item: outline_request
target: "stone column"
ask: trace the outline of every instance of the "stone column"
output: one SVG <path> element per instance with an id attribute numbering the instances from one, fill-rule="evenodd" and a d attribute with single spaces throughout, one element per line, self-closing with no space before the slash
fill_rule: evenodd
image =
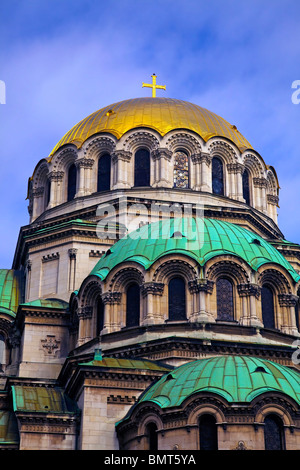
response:
<path id="1" fill-rule="evenodd" d="M 63 184 L 64 172 L 62 171 L 53 171 L 49 173 L 48 178 L 49 178 L 51 182 L 50 193 L 50 198 L 48 206 L 48 208 L 50 208 L 54 207 L 63 202 L 63 196 L 62 192 Z"/>
<path id="2" fill-rule="evenodd" d="M 164 285 L 163 283 L 155 282 L 144 283 L 141 287 L 141 292 L 142 296 L 145 300 L 145 313 L 144 317 L 142 321 L 142 325 L 149 325 L 158 323 L 162 323 L 164 320 L 159 304 L 159 298 L 163 295 Z"/>
<path id="3" fill-rule="evenodd" d="M 298 301 L 298 297 L 294 295 L 286 293 L 278 295 L 279 304 L 284 310 L 283 324 L 279 325 L 282 332 L 288 334 L 296 336 L 300 336 L 296 324 L 295 306 Z"/>
<path id="4" fill-rule="evenodd" d="M 32 206 L 32 220 L 35 220 L 44 210 L 43 204 L 44 202 L 44 187 L 37 187 L 39 188 L 34 188 L 32 191 L 32 199 L 33 197 Z"/>
<path id="5" fill-rule="evenodd" d="M 154 170 L 151 176 L 152 181 L 151 182 L 153 187 L 169 187 L 169 188 L 173 187 L 173 180 L 172 169 L 170 163 L 172 156 L 172 152 L 166 148 L 157 148 L 151 152 L 151 157 L 153 161 L 154 165 Z"/>
<path id="6" fill-rule="evenodd" d="M 212 192 L 212 183 L 211 164 L 212 158 L 210 154 L 203 152 L 201 152 L 200 165 L 200 190 L 206 192 Z"/>
<path id="7" fill-rule="evenodd" d="M 227 193 L 230 198 L 245 202 L 244 197 L 243 199 L 243 194 L 242 175 L 244 170 L 244 166 L 242 164 L 236 163 L 229 163 L 231 164 L 227 164 L 227 169 L 229 176 L 229 188 L 227 188 Z"/>
<path id="8" fill-rule="evenodd" d="M 200 154 L 195 154 L 191 155 L 191 160 L 193 164 L 193 170 L 191 173 L 191 177 L 192 179 L 191 184 L 191 188 L 196 191 L 200 191 L 201 189 L 201 154 L 199 153 Z"/>
<path id="9" fill-rule="evenodd" d="M 269 217 L 271 217 L 273 221 L 277 224 L 277 209 L 279 201 L 279 197 L 275 195 L 268 194 L 267 197 L 267 201 L 268 213 Z"/>
<path id="10" fill-rule="evenodd" d="M 93 166 L 94 162 L 94 160 L 92 159 L 82 158 L 74 162 L 78 170 L 78 189 L 76 195 L 76 197 L 80 197 L 85 196 L 91 194 L 93 189 L 91 186 L 91 170 Z"/>
<path id="11" fill-rule="evenodd" d="M 70 261 L 69 266 L 69 287 L 68 285 L 69 291 L 74 291 L 75 289 L 76 269 L 76 255 L 78 250 L 74 248 L 72 248 L 68 250 L 68 252 Z"/>
<path id="12" fill-rule="evenodd" d="M 216 322 L 214 317 L 209 310 L 207 299 L 208 295 L 212 293 L 214 284 L 214 282 L 206 279 L 194 279 L 188 283 L 190 293 L 193 294 L 195 302 L 194 303 L 194 311 L 191 316 L 189 320 L 191 322 L 199 323 Z"/>
<path id="13" fill-rule="evenodd" d="M 255 194 L 255 205 L 254 205 L 256 209 L 261 211 L 265 213 L 267 213 L 267 203 L 266 196 L 267 180 L 264 178 L 253 178 L 253 183 Z"/>
<path id="14" fill-rule="evenodd" d="M 115 331 L 120 330 L 123 325 L 120 316 L 120 308 L 122 293 L 120 292 L 108 292 L 101 295 L 102 301 L 104 305 L 104 326 L 102 332 L 105 333 L 109 333 Z"/>
<path id="15" fill-rule="evenodd" d="M 237 286 L 239 295 L 242 299 L 242 314 L 240 318 L 239 323 L 244 326 L 248 326 L 263 327 L 261 320 L 257 317 L 257 303 L 260 297 L 261 290 L 260 286 L 250 283 L 245 284 L 240 284 Z"/>
<path id="16" fill-rule="evenodd" d="M 134 169 L 130 167 L 129 163 L 130 163 L 132 157 L 132 153 L 123 150 L 119 150 L 112 153 L 112 163 L 113 163 L 112 167 L 113 175 L 112 179 L 113 183 L 112 189 L 116 189 L 131 188 L 134 183 L 133 178 L 134 180 L 134 174 L 133 176 Z"/>
<path id="17" fill-rule="evenodd" d="M 93 338 L 92 323 L 93 309 L 91 306 L 87 306 L 78 309 L 79 327 L 78 342 L 78 346 L 84 344 Z"/>

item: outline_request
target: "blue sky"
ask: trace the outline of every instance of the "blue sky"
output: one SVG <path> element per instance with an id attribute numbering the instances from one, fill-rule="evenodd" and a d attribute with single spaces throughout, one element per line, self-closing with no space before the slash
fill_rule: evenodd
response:
<path id="1" fill-rule="evenodd" d="M 299 26 L 300 0 L 157 0 L 153 2 L 145 0 L 0 0 L 0 55 L 1 59 L 0 78 L 6 85 L 6 104 L 0 104 L 0 162 L 1 178 L 0 193 L 2 224 L 0 235 L 0 268 L 10 268 L 20 227 L 29 223 L 26 196 L 27 182 L 37 162 L 48 155 L 61 137 L 74 125 L 93 111 L 120 100 L 149 95 L 150 90 L 142 87 L 142 82 L 149 82 L 152 73 L 157 73 L 159 84 L 166 84 L 168 91 L 158 91 L 159 95 L 191 101 L 220 115 L 236 126 L 268 163 L 274 166 L 278 174 L 281 189 L 280 194 L 279 225 L 287 239 L 300 243 L 299 203 L 300 185 L 300 105 L 292 103 L 292 82 L 300 79 L 300 30 Z"/>

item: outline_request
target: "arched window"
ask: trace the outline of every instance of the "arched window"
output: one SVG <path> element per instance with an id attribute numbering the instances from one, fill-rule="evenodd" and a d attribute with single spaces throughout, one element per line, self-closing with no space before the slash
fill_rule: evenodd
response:
<path id="1" fill-rule="evenodd" d="M 139 149 L 135 154 L 134 178 L 134 187 L 150 186 L 150 154 L 148 150 L 144 149 Z"/>
<path id="2" fill-rule="evenodd" d="M 215 157 L 212 160 L 212 192 L 215 194 L 220 195 L 224 195 L 224 181 L 223 168 L 223 164 L 222 162 L 219 158 Z"/>
<path id="3" fill-rule="evenodd" d="M 97 308 L 96 327 L 96 335 L 99 335 L 101 332 L 104 326 L 104 305 L 102 300 L 100 296 L 97 300 Z"/>
<path id="4" fill-rule="evenodd" d="M 46 209 L 50 201 L 51 187 L 51 180 L 49 179 L 47 179 L 45 190 L 46 191 L 45 200 L 45 209 Z"/>
<path id="5" fill-rule="evenodd" d="M 140 322 L 140 289 L 138 283 L 131 283 L 127 289 L 126 296 L 126 326 L 131 327 L 138 326 Z"/>
<path id="6" fill-rule="evenodd" d="M 248 205 L 250 205 L 250 188 L 249 177 L 249 173 L 247 169 L 245 169 L 242 176 L 242 177 L 243 197 Z"/>
<path id="7" fill-rule="evenodd" d="M 218 450 L 217 427 L 215 417 L 209 414 L 205 414 L 200 417 L 199 423 L 200 445 L 200 450 Z"/>
<path id="8" fill-rule="evenodd" d="M 185 284 L 184 280 L 180 277 L 175 277 L 170 280 L 168 287 L 168 293 L 169 315 L 169 320 L 176 321 L 182 321 L 186 320 L 186 301 Z"/>
<path id="9" fill-rule="evenodd" d="M 265 450 L 284 450 L 285 448 L 284 438 L 283 425 L 282 421 L 276 414 L 270 414 L 265 417 L 264 423 L 264 432 L 265 446 Z"/>
<path id="10" fill-rule="evenodd" d="M 103 191 L 110 190 L 111 168 L 111 156 L 108 154 L 104 154 L 106 155 L 101 156 L 98 161 L 98 170 L 97 187 L 97 191 Z"/>
<path id="11" fill-rule="evenodd" d="M 216 283 L 217 297 L 217 319 L 225 321 L 234 321 L 234 308 L 233 291 L 233 287 L 232 283 L 229 279 L 225 278 L 219 278 Z"/>
<path id="12" fill-rule="evenodd" d="M 146 427 L 146 433 L 148 444 L 148 448 L 147 450 L 155 451 L 158 450 L 158 442 L 157 427 L 155 423 L 153 422 L 149 423 L 148 423 Z"/>
<path id="13" fill-rule="evenodd" d="M 176 188 L 180 188 L 184 189 L 189 187 L 189 168 L 188 157 L 186 153 L 182 151 L 177 151 L 174 156 L 174 187 Z"/>
<path id="14" fill-rule="evenodd" d="M 69 167 L 68 174 L 68 186 L 67 191 L 68 189 L 67 196 L 67 201 L 71 201 L 75 197 L 76 191 L 77 173 L 77 170 L 75 164 L 73 164 Z"/>
<path id="15" fill-rule="evenodd" d="M 262 316 L 263 323 L 265 328 L 275 328 L 274 302 L 273 292 L 272 291 L 268 286 L 264 285 L 262 288 L 261 293 Z"/>

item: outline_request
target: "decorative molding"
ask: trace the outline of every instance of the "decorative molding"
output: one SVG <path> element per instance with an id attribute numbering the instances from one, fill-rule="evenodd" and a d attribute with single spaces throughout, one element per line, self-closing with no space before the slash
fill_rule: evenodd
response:
<path id="1" fill-rule="evenodd" d="M 229 173 L 238 174 L 238 173 L 243 174 L 245 168 L 244 165 L 243 165 L 239 163 L 230 163 L 228 164 L 227 165 L 227 169 Z"/>
<path id="2" fill-rule="evenodd" d="M 165 148 L 159 148 L 161 147 L 154 149 L 151 153 L 153 160 L 157 160 L 163 158 L 168 161 L 170 161 L 172 157 L 172 153 L 169 149 Z"/>
<path id="3" fill-rule="evenodd" d="M 254 178 L 253 179 L 253 183 L 254 187 L 263 188 L 267 188 L 267 179 L 266 179 L 262 177 L 256 177 Z"/>
<path id="4" fill-rule="evenodd" d="M 78 308 L 77 313 L 79 319 L 81 319 L 92 318 L 93 314 L 93 307 L 91 306 L 86 306 L 84 307 Z"/>
<path id="5" fill-rule="evenodd" d="M 250 283 L 243 283 L 237 285 L 238 292 L 241 297 L 250 296 L 254 296 L 258 299 L 259 299 L 261 292 L 261 288 L 259 285 Z"/>
<path id="6" fill-rule="evenodd" d="M 299 297 L 295 295 L 287 293 L 282 293 L 278 295 L 278 297 L 279 305 L 282 307 L 295 307 L 299 299 Z"/>
<path id="7" fill-rule="evenodd" d="M 51 181 L 62 181 L 64 176 L 64 171 L 56 171 L 54 170 L 48 173 L 48 179 Z"/>
<path id="8" fill-rule="evenodd" d="M 126 162 L 130 162 L 130 161 L 132 157 L 132 153 L 128 151 L 121 150 L 117 150 L 117 151 L 112 152 L 111 157 L 114 164 L 119 160 L 125 161 Z"/>
<path id="9" fill-rule="evenodd" d="M 102 296 L 101 297 L 104 304 L 111 304 L 109 305 L 116 304 L 120 304 L 121 300 L 122 294 L 121 292 L 109 292 L 102 294 Z"/>
<path id="10" fill-rule="evenodd" d="M 105 251 L 96 250 L 91 250 L 89 253 L 89 257 L 96 258 L 100 258 L 107 252 Z"/>
<path id="11" fill-rule="evenodd" d="M 59 349 L 60 342 L 61 341 L 56 339 L 55 335 L 47 335 L 46 338 L 41 340 L 42 347 L 44 348 L 45 352 L 49 355 L 55 355 L 52 353 L 55 353 L 57 349 Z"/>
<path id="12" fill-rule="evenodd" d="M 75 163 L 76 167 L 81 168 L 92 168 L 94 164 L 94 159 L 82 158 L 75 161 Z"/>
<path id="13" fill-rule="evenodd" d="M 50 261 L 56 260 L 60 258 L 60 256 L 58 252 L 50 254 L 47 255 L 44 255 L 42 258 L 42 263 L 44 263 Z"/>
<path id="14" fill-rule="evenodd" d="M 164 288 L 164 284 L 163 283 L 155 282 L 146 282 L 148 283 L 144 283 L 141 287 L 141 292 L 143 296 L 145 296 L 149 294 L 158 295 L 162 296 Z"/>
<path id="15" fill-rule="evenodd" d="M 210 294 L 213 292 L 214 283 L 215 282 L 207 279 L 195 279 L 188 282 L 188 286 L 190 291 L 190 293 L 197 293 L 201 291 L 202 291 L 206 292 Z"/>
<path id="16" fill-rule="evenodd" d="M 76 259 L 76 255 L 78 251 L 78 249 L 73 248 L 69 248 L 71 249 L 68 249 L 69 258 L 72 259 Z"/>

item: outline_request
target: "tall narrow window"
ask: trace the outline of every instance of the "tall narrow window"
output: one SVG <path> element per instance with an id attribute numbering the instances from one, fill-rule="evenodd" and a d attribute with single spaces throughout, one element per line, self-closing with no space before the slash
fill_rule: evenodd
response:
<path id="1" fill-rule="evenodd" d="M 99 335 L 101 332 L 104 326 L 104 305 L 102 300 L 100 296 L 97 301 L 97 309 L 96 328 L 96 335 Z"/>
<path id="2" fill-rule="evenodd" d="M 212 160 L 212 190 L 214 194 L 220 195 L 224 195 L 224 181 L 223 168 L 223 164 L 222 162 L 219 158 L 215 157 Z"/>
<path id="3" fill-rule="evenodd" d="M 174 156 L 174 187 L 176 188 L 180 188 L 184 189 L 189 187 L 189 170 L 188 157 L 186 153 L 182 151 L 177 151 Z"/>
<path id="4" fill-rule="evenodd" d="M 150 154 L 148 150 L 144 149 L 139 149 L 135 154 L 134 180 L 134 186 L 139 187 L 146 186 L 150 186 Z"/>
<path id="5" fill-rule="evenodd" d="M 265 446 L 265 450 L 284 450 L 285 446 L 284 441 L 283 425 L 281 420 L 278 416 L 270 414 L 271 415 L 267 415 L 264 421 L 264 432 Z"/>
<path id="6" fill-rule="evenodd" d="M 242 176 L 242 177 L 243 197 L 248 205 L 250 205 L 250 192 L 249 177 L 249 173 L 247 169 L 245 169 Z"/>
<path id="7" fill-rule="evenodd" d="M 138 326 L 140 321 L 140 289 L 137 283 L 134 283 L 129 285 L 127 289 L 126 298 L 126 326 L 131 327 Z"/>
<path id="8" fill-rule="evenodd" d="M 226 278 L 219 278 L 216 283 L 217 297 L 217 319 L 224 321 L 234 321 L 234 311 L 233 290 L 233 286 L 230 280 Z"/>
<path id="9" fill-rule="evenodd" d="M 299 321 L 299 301 L 298 301 L 295 306 L 295 313 L 296 325 L 299 332 L 299 326 L 300 328 Z"/>
<path id="10" fill-rule="evenodd" d="M 69 167 L 68 174 L 68 184 L 67 201 L 71 201 L 75 197 L 76 191 L 77 173 L 77 170 L 75 164 L 73 164 Z"/>
<path id="11" fill-rule="evenodd" d="M 262 317 L 263 323 L 266 328 L 275 328 L 274 302 L 273 293 L 271 289 L 267 286 L 266 285 L 262 287 L 261 295 L 262 315 Z"/>
<path id="12" fill-rule="evenodd" d="M 206 414 L 201 416 L 199 423 L 200 443 L 200 450 L 218 450 L 217 431 L 216 420 L 212 415 Z"/>
<path id="13" fill-rule="evenodd" d="M 45 209 L 46 209 L 50 201 L 51 187 L 51 180 L 49 179 L 47 179 L 45 190 L 46 190 L 45 201 Z"/>
<path id="14" fill-rule="evenodd" d="M 155 451 L 158 450 L 158 442 L 157 427 L 155 423 L 151 422 L 146 427 L 146 434 L 148 442 L 148 448 L 147 450 Z"/>
<path id="15" fill-rule="evenodd" d="M 175 277 L 170 280 L 168 287 L 168 292 L 169 314 L 169 320 L 174 321 L 182 321 L 186 320 L 186 303 L 185 284 L 184 280 L 180 277 Z"/>
<path id="16" fill-rule="evenodd" d="M 98 172 L 97 187 L 97 191 L 103 191 L 110 190 L 111 167 L 111 156 L 108 154 L 104 154 L 106 155 L 101 156 L 98 161 Z"/>

